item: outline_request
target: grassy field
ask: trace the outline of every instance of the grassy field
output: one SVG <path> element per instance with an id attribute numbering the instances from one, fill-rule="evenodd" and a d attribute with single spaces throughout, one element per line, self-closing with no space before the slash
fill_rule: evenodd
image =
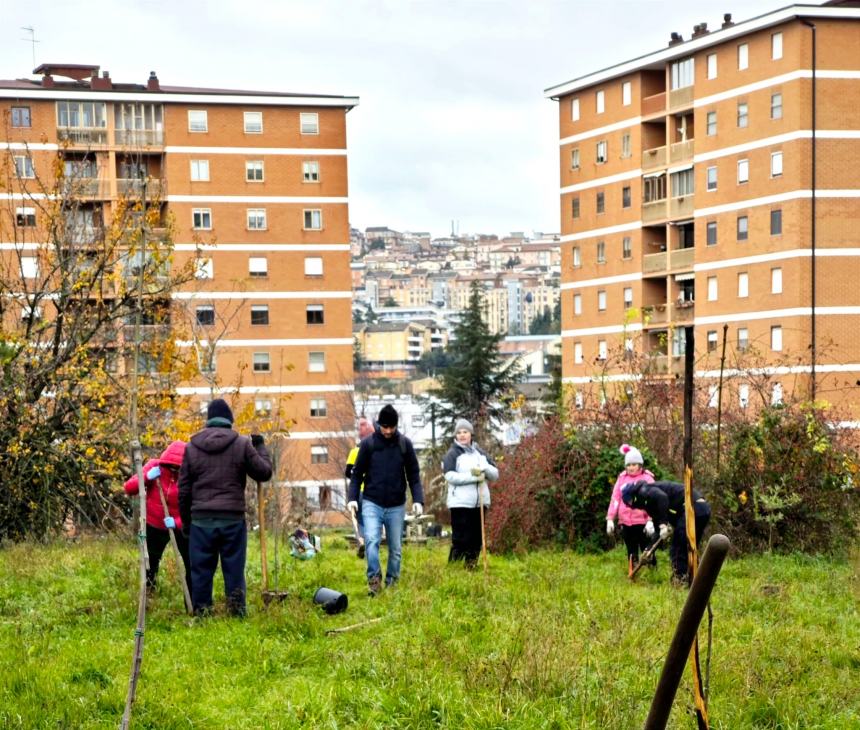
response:
<path id="1" fill-rule="evenodd" d="M 282 566 L 279 586 L 292 594 L 285 603 L 264 609 L 260 600 L 260 572 L 255 543 L 249 561 L 249 618 L 241 621 L 222 616 L 196 622 L 184 616 L 170 558 L 149 611 L 143 667 L 132 726 L 136 728 L 637 728 L 643 723 L 685 592 L 669 587 L 667 560 L 635 584 L 627 582 L 622 551 L 590 557 L 566 552 L 539 552 L 520 557 L 492 557 L 489 577 L 446 565 L 447 547 L 405 546 L 402 584 L 373 600 L 365 596 L 363 566 L 341 537 L 330 536 L 315 560 Z M 860 589 L 858 560 L 838 562 L 800 556 L 766 557 L 727 561 L 715 591 L 710 707 L 713 728 L 860 728 Z M 131 660 L 137 589 L 136 553 L 132 541 L 90 539 L 71 544 L 8 546 L 0 550 L 0 728 L 115 728 L 122 716 Z M 310 600 L 319 585 L 347 592 L 351 604 L 345 614 L 326 616 Z M 685 675 L 669 726 L 694 729 L 689 681 Z M 377 617 L 382 621 L 342 634 L 326 635 L 326 630 Z"/>

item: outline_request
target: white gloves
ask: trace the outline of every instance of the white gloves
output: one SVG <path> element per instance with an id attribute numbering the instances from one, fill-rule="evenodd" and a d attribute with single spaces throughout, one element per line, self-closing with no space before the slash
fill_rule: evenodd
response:
<path id="1" fill-rule="evenodd" d="M 661 540 L 666 540 L 671 535 L 672 531 L 671 527 L 665 523 L 660 525 L 659 532 Z"/>
<path id="2" fill-rule="evenodd" d="M 608 536 L 613 536 L 615 529 L 615 525 L 614 520 L 608 519 L 606 523 L 606 532 Z"/>
<path id="3" fill-rule="evenodd" d="M 413 515 L 416 517 L 420 517 L 423 513 L 423 505 L 420 503 L 413 503 L 412 508 Z"/>
<path id="4" fill-rule="evenodd" d="M 648 538 L 652 538 L 655 533 L 655 528 L 652 520 L 650 519 L 646 522 L 644 530 L 645 534 Z"/>
<path id="5" fill-rule="evenodd" d="M 354 515 L 357 513 L 358 509 L 358 502 L 356 501 L 348 501 L 347 506 L 348 510 Z"/>

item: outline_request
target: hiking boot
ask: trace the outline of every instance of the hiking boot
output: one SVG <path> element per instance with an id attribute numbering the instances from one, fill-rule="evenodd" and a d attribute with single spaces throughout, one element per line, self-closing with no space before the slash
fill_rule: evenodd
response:
<path id="1" fill-rule="evenodd" d="M 381 590 L 382 586 L 381 577 L 379 576 L 374 576 L 368 580 L 368 595 L 371 597 L 375 597 Z"/>
<path id="2" fill-rule="evenodd" d="M 366 547 L 364 542 L 360 542 L 358 546 L 357 552 L 357 556 L 360 560 L 365 558 Z"/>
<path id="3" fill-rule="evenodd" d="M 390 578 L 386 577 L 385 584 L 386 588 L 392 588 L 396 587 L 398 580 L 397 578 Z"/>

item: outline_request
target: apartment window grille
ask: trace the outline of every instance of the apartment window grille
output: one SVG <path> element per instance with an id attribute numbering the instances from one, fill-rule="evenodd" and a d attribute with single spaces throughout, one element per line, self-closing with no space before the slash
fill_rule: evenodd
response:
<path id="1" fill-rule="evenodd" d="M 319 113 L 300 113 L 300 133 L 304 135 L 315 135 L 319 134 Z"/>
<path id="2" fill-rule="evenodd" d="M 709 80 L 717 78 L 717 53 L 712 53 L 707 55 L 707 77 Z"/>
<path id="3" fill-rule="evenodd" d="M 305 276 L 323 276 L 323 259 L 320 257 L 306 257 L 304 260 L 304 270 Z"/>
<path id="4" fill-rule="evenodd" d="M 16 225 L 19 227 L 34 227 L 36 224 L 36 211 L 34 207 L 16 207 Z"/>
<path id="5" fill-rule="evenodd" d="M 261 134 L 263 131 L 263 113 L 260 111 L 255 111 L 251 112 L 243 112 L 244 124 L 244 132 L 250 134 Z"/>
<path id="6" fill-rule="evenodd" d="M 201 133 L 208 131 L 208 112 L 205 110 L 188 110 L 188 128 L 189 132 Z"/>
<path id="7" fill-rule="evenodd" d="M 601 214 L 605 212 L 605 192 L 598 192 L 596 195 L 596 213 Z"/>
<path id="8" fill-rule="evenodd" d="M 608 145 L 607 141 L 600 141 L 596 143 L 596 164 L 602 164 L 606 162 L 608 158 Z"/>
<path id="9" fill-rule="evenodd" d="M 709 221 L 706 225 L 706 245 L 712 246 L 717 244 L 717 221 Z"/>
<path id="10" fill-rule="evenodd" d="M 632 104 L 632 84 L 630 81 L 622 82 L 622 105 L 627 106 Z"/>
<path id="11" fill-rule="evenodd" d="M 738 128 L 744 128 L 748 127 L 749 120 L 748 115 L 748 103 L 744 102 L 738 102 L 737 109 L 737 124 Z"/>
<path id="12" fill-rule="evenodd" d="M 717 111 L 709 111 L 706 116 L 706 134 L 709 136 L 713 136 L 717 134 Z"/>
<path id="13" fill-rule="evenodd" d="M 596 114 L 602 114 L 605 110 L 605 94 L 603 90 L 598 90 L 595 94 L 595 98 Z"/>
<path id="14" fill-rule="evenodd" d="M 319 182 L 320 178 L 320 166 L 318 161 L 304 161 L 302 165 L 303 173 L 303 182 Z"/>
<path id="15" fill-rule="evenodd" d="M 662 174 L 644 178 L 644 203 L 650 203 L 666 199 L 666 174 Z"/>
<path id="16" fill-rule="evenodd" d="M 322 230 L 322 211 L 318 209 L 303 210 L 303 220 L 304 218 L 303 227 L 307 230 Z"/>
<path id="17" fill-rule="evenodd" d="M 251 182 L 262 182 L 264 179 L 264 161 L 254 160 L 245 162 L 246 177 L 246 181 Z"/>
<path id="18" fill-rule="evenodd" d="M 694 58 L 690 57 L 671 64 L 671 89 L 674 90 L 691 86 L 694 84 Z"/>
<path id="19" fill-rule="evenodd" d="M 209 160 L 196 160 L 192 159 L 190 162 L 190 175 L 191 181 L 210 181 L 209 168 Z"/>
<path id="20" fill-rule="evenodd" d="M 738 298 L 745 298 L 749 296 L 749 276 L 747 272 L 742 272 L 737 275 L 738 289 Z"/>
<path id="21" fill-rule="evenodd" d="M 205 326 L 210 326 L 215 324 L 215 310 L 213 305 L 202 305 L 197 307 L 196 308 L 196 321 L 198 325 Z"/>
<path id="22" fill-rule="evenodd" d="M 706 172 L 707 186 L 707 191 L 713 191 L 717 190 L 717 167 L 715 166 L 708 167 Z"/>
<path id="23" fill-rule="evenodd" d="M 247 209 L 246 214 L 246 222 L 248 230 L 266 230 L 267 224 L 266 209 Z"/>
<path id="24" fill-rule="evenodd" d="M 783 36 L 782 32 L 776 32 L 771 35 L 771 44 L 772 60 L 780 60 L 783 56 Z"/>
<path id="25" fill-rule="evenodd" d="M 31 111 L 29 106 L 13 106 L 11 109 L 11 126 L 14 128 L 29 128 L 32 126 L 31 115 Z"/>
<path id="26" fill-rule="evenodd" d="M 308 368 L 309 372 L 325 372 L 326 367 L 325 358 L 325 352 L 309 352 Z"/>
<path id="27" fill-rule="evenodd" d="M 631 186 L 624 186 L 622 189 L 622 208 L 630 208 L 632 204 Z"/>
<path id="28" fill-rule="evenodd" d="M 737 216 L 737 241 L 744 241 L 748 240 L 749 228 L 749 221 L 748 216 Z"/>
<path id="29" fill-rule="evenodd" d="M 575 170 L 580 168 L 580 152 L 579 148 L 571 149 L 571 169 L 575 169 Z"/>
<path id="30" fill-rule="evenodd" d="M 267 257 L 249 257 L 249 276 L 253 278 L 264 278 L 268 276 Z"/>
<path id="31" fill-rule="evenodd" d="M 310 400 L 310 416 L 314 418 L 323 418 L 327 416 L 327 403 L 325 398 L 314 398 Z"/>
<path id="32" fill-rule="evenodd" d="M 311 446 L 311 464 L 324 464 L 328 463 L 328 447 L 321 445 Z"/>
<path id="33" fill-rule="evenodd" d="M 252 305 L 250 309 L 250 323 L 255 326 L 260 325 L 269 325 L 269 309 L 268 305 Z"/>
<path id="34" fill-rule="evenodd" d="M 782 268 L 776 267 L 771 269 L 771 294 L 781 294 L 783 290 Z"/>
<path id="35" fill-rule="evenodd" d="M 738 70 L 745 70 L 749 68 L 749 46 L 746 42 L 738 45 L 737 50 Z"/>
<path id="36" fill-rule="evenodd" d="M 270 355 L 268 352 L 254 352 L 252 356 L 252 364 L 253 372 L 258 373 L 266 373 L 271 371 Z"/>
<path id="37" fill-rule="evenodd" d="M 597 242 L 596 253 L 596 257 L 597 263 L 606 263 L 606 246 L 604 241 Z"/>
<path id="38" fill-rule="evenodd" d="M 192 218 L 193 228 L 197 230 L 211 230 L 212 226 L 212 220 L 211 209 L 204 209 L 192 209 Z"/>
<path id="39" fill-rule="evenodd" d="M 630 236 L 625 236 L 622 240 L 622 259 L 628 259 L 632 258 L 632 240 Z"/>
<path id="40" fill-rule="evenodd" d="M 707 297 L 708 301 L 718 301 L 718 280 L 716 276 L 709 276 L 707 279 Z"/>
<path id="41" fill-rule="evenodd" d="M 771 95 L 770 112 L 771 119 L 777 120 L 782 118 L 783 114 L 783 102 L 782 93 L 775 93 Z"/>
<path id="42" fill-rule="evenodd" d="M 580 118 L 580 102 L 579 98 L 573 98 L 571 101 L 571 121 L 578 121 Z"/>
<path id="43" fill-rule="evenodd" d="M 572 218 L 576 219 L 580 217 L 580 196 L 574 196 L 571 201 L 572 211 Z"/>
<path id="44" fill-rule="evenodd" d="M 309 325 L 319 325 L 324 324 L 324 306 L 319 304 L 311 304 L 306 306 L 306 323 Z"/>
<path id="45" fill-rule="evenodd" d="M 780 177 L 783 173 L 783 152 L 779 151 L 771 153 L 771 177 Z"/>

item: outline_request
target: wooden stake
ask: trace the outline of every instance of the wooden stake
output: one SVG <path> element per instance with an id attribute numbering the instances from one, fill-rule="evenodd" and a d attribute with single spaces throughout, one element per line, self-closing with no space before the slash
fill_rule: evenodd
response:
<path id="1" fill-rule="evenodd" d="M 168 528 L 170 543 L 172 547 L 177 567 L 178 574 L 183 594 L 187 612 L 189 615 L 193 615 L 193 605 L 186 578 L 185 567 L 176 540 L 174 528 Z M 165 494 L 159 476 L 157 483 L 161 502 L 165 516 L 169 515 Z"/>
<path id="2" fill-rule="evenodd" d="M 381 621 L 385 617 L 378 617 L 354 624 L 339 628 L 326 630 L 326 635 L 342 633 L 367 625 Z"/>
<path id="3" fill-rule="evenodd" d="M 485 576 L 488 572 L 488 559 L 486 545 L 484 510 L 482 488 L 485 483 L 483 479 L 478 482 L 478 491 L 480 510 L 481 538 L 482 540 L 482 556 Z"/>
<path id="4" fill-rule="evenodd" d="M 267 555 L 265 531 L 265 507 L 263 493 L 262 482 L 256 481 L 257 491 L 258 513 L 261 559 L 261 567 L 263 587 L 263 593 L 268 592 L 269 588 L 267 561 Z"/>

